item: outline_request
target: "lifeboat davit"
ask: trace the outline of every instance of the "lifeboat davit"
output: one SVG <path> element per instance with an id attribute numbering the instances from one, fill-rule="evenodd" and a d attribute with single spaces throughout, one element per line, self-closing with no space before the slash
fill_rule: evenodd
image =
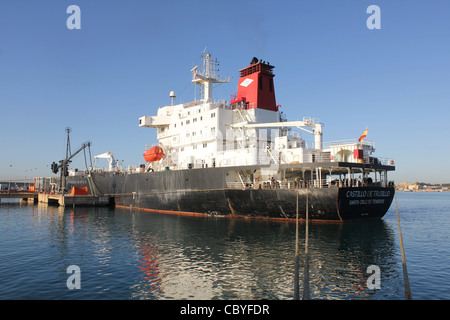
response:
<path id="1" fill-rule="evenodd" d="M 147 163 L 152 162 L 158 161 L 162 159 L 164 157 L 164 153 L 162 148 L 158 146 L 154 146 L 151 148 L 146 150 L 143 155 L 145 160 Z"/>

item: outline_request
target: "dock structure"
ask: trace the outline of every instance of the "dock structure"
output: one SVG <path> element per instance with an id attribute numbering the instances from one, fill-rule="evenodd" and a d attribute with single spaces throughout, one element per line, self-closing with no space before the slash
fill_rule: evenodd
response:
<path id="1" fill-rule="evenodd" d="M 1 191 L 0 194 L 0 203 L 3 198 L 8 199 L 13 199 L 32 200 L 35 202 L 39 201 L 38 200 L 38 194 L 37 192 L 29 191 Z"/>
<path id="2" fill-rule="evenodd" d="M 60 194 L 54 194 L 40 193 L 37 200 L 41 203 L 46 203 L 50 205 L 69 206 L 89 206 L 93 207 L 104 206 L 110 206 L 114 204 L 113 198 L 106 196 L 82 195 Z"/>
<path id="3" fill-rule="evenodd" d="M 114 205 L 114 201 L 113 197 L 105 196 L 83 195 L 62 194 L 54 193 L 44 193 L 28 191 L 2 191 L 0 194 L 0 203 L 2 199 L 21 199 L 27 201 L 32 201 L 35 203 L 45 203 L 50 205 L 67 206 L 109 206 Z"/>

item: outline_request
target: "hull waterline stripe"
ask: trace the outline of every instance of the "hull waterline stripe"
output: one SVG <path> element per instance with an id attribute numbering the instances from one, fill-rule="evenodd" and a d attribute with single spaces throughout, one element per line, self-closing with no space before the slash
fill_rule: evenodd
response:
<path id="1" fill-rule="evenodd" d="M 238 215 L 214 215 L 205 213 L 191 212 L 181 211 L 165 210 L 144 208 L 127 206 L 120 205 L 116 205 L 117 209 L 118 208 L 133 210 L 146 211 L 146 212 L 167 214 L 189 216 L 208 217 L 233 218 L 237 219 L 252 220 L 263 220 L 295 223 L 297 219 L 293 218 L 285 218 L 265 217 L 261 217 Z M 308 219 L 309 222 L 318 223 L 336 223 L 340 224 L 344 221 L 338 220 Z M 299 217 L 299 221 L 304 222 L 306 220 Z"/>

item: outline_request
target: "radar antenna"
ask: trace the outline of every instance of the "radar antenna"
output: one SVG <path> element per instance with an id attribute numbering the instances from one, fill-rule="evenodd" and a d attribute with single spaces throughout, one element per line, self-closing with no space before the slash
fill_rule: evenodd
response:
<path id="1" fill-rule="evenodd" d="M 199 71 L 199 66 L 196 66 L 190 70 L 193 74 L 192 82 L 202 86 L 201 93 L 201 99 L 203 103 L 212 102 L 212 87 L 214 83 L 226 83 L 230 82 L 230 77 L 220 77 L 217 73 L 219 70 L 219 63 L 217 59 L 213 59 L 211 54 L 203 51 L 201 55 L 202 62 L 202 67 Z"/>

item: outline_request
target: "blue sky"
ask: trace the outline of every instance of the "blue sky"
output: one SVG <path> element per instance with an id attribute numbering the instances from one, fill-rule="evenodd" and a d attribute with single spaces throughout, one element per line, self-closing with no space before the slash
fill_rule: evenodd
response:
<path id="1" fill-rule="evenodd" d="M 145 115 L 154 115 L 159 107 L 170 103 L 169 92 L 173 89 L 177 94 L 177 103 L 194 101 L 194 85 L 190 83 L 192 67 L 200 63 L 200 54 L 205 48 L 220 60 L 220 75 L 233 77 L 231 82 L 215 88 L 214 97 L 228 99 L 237 91 L 238 70 L 248 65 L 254 56 L 274 64 L 276 98 L 289 120 L 300 120 L 305 116 L 319 118 L 324 124 L 324 141 L 355 139 L 368 127 L 368 140 L 374 140 L 378 157 L 395 158 L 397 171 L 388 177 L 399 182 L 416 180 L 435 183 L 450 182 L 450 146 L 448 129 L 450 125 L 450 1 L 363 0 L 253 1 L 239 0 L 218 1 L 70 0 L 10 1 L 0 0 L 0 180 L 23 179 L 35 174 L 50 176 L 50 162 L 62 160 L 65 154 L 65 127 L 71 127 L 72 150 L 77 150 L 84 141 L 91 141 L 93 155 L 111 151 L 126 165 L 143 163 L 144 146 L 156 143 L 156 135 L 153 129 L 138 127 L 138 117 Z M 69 30 L 66 25 L 68 5 L 77 4 L 81 10 L 81 30 Z M 369 16 L 366 12 L 368 5 L 378 5 L 381 10 L 381 30 L 369 30 L 365 24 Z M 71 167 L 84 167 L 84 158 L 81 154 L 74 161 Z"/>

